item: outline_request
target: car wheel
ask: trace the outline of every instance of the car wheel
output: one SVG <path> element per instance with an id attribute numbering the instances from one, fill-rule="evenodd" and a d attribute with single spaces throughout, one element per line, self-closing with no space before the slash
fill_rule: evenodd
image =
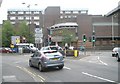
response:
<path id="1" fill-rule="evenodd" d="M 60 70 L 61 68 L 62 70 L 63 66 L 58 66 Z"/>
<path id="2" fill-rule="evenodd" d="M 32 67 L 34 66 L 32 64 L 30 60 L 29 62 L 29 66 Z"/>
<path id="3" fill-rule="evenodd" d="M 41 64 L 40 62 L 38 66 L 40 72 L 44 71 L 44 69 Z"/>
<path id="4" fill-rule="evenodd" d="M 117 55 L 116 57 L 118 62 L 120 61 L 120 58 L 118 54 Z"/>

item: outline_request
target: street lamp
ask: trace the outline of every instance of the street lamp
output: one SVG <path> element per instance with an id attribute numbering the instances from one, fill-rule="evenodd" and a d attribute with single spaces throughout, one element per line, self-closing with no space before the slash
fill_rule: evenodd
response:
<path id="1" fill-rule="evenodd" d="M 114 18 L 118 17 L 116 16 L 118 15 L 114 14 L 110 17 L 112 17 L 112 45 L 114 48 L 115 44 L 115 38 L 114 31 L 115 19 Z"/>
<path id="2" fill-rule="evenodd" d="M 29 41 L 28 41 L 30 44 L 30 4 L 27 5 L 27 6 L 29 10 L 28 9 L 29 13 L 29 20 L 28 22 L 29 26 L 28 24 L 29 30 Z M 24 5 L 27 3 L 22 3 Z"/>
<path id="3" fill-rule="evenodd" d="M 29 29 L 29 44 L 30 42 L 30 17 L 31 17 L 30 13 L 31 15 L 30 10 L 30 6 L 32 5 L 28 4 L 27 5 L 27 6 L 29 10 L 28 9 L 29 13 L 29 23 L 28 21 L 29 27 L 28 25 Z M 24 5 L 27 3 L 22 3 Z M 36 6 L 38 4 L 33 4 Z"/>
<path id="4" fill-rule="evenodd" d="M 112 38 L 113 48 L 114 46 L 114 26 L 113 21 L 114 23 L 113 18 L 114 16 L 112 14 Z"/>

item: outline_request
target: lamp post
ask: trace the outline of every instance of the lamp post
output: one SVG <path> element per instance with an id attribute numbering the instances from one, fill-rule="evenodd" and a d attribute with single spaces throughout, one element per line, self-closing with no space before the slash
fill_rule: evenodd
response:
<path id="1" fill-rule="evenodd" d="M 114 23 L 113 25 L 114 19 L 113 21 L 114 17 L 112 14 L 112 44 L 114 48 Z"/>
<path id="2" fill-rule="evenodd" d="M 29 19 L 28 23 L 29 33 L 29 38 L 28 42 L 30 43 L 30 6 L 32 5 L 28 4 L 27 5 L 27 6 L 29 14 Z M 24 5 L 27 3 L 22 3 Z"/>
<path id="3" fill-rule="evenodd" d="M 117 16 L 118 16 L 118 14 L 114 14 L 110 17 L 112 18 L 112 45 L 114 48 L 115 44 L 115 39 L 114 30 L 114 26 L 117 24 L 115 24 Z"/>
<path id="4" fill-rule="evenodd" d="M 31 15 L 30 11 L 31 13 L 30 9 L 31 5 L 29 4 L 27 4 L 27 6 L 29 14 L 29 20 L 28 22 L 29 26 L 28 24 L 29 30 L 29 41 L 28 41 L 30 44 L 30 27 L 31 21 L 30 23 Z M 22 3 L 24 5 L 27 3 Z M 38 4 L 33 4 L 36 6 Z"/>

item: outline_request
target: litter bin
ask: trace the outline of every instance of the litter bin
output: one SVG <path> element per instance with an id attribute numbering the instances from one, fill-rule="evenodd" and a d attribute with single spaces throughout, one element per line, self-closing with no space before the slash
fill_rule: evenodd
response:
<path id="1" fill-rule="evenodd" d="M 79 54 L 78 50 L 74 50 L 74 57 L 78 57 L 78 53 Z"/>
<path id="2" fill-rule="evenodd" d="M 20 46 L 18 49 L 20 54 L 24 53 L 23 52 L 23 50 Z"/>

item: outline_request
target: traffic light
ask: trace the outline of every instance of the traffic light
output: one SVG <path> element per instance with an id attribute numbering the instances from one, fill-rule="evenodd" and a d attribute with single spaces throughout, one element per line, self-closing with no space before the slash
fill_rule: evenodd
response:
<path id="1" fill-rule="evenodd" d="M 95 36 L 92 36 L 92 42 L 95 42 L 96 41 Z"/>
<path id="2" fill-rule="evenodd" d="M 86 42 L 87 40 L 87 38 L 85 34 L 83 36 L 83 42 Z"/>

